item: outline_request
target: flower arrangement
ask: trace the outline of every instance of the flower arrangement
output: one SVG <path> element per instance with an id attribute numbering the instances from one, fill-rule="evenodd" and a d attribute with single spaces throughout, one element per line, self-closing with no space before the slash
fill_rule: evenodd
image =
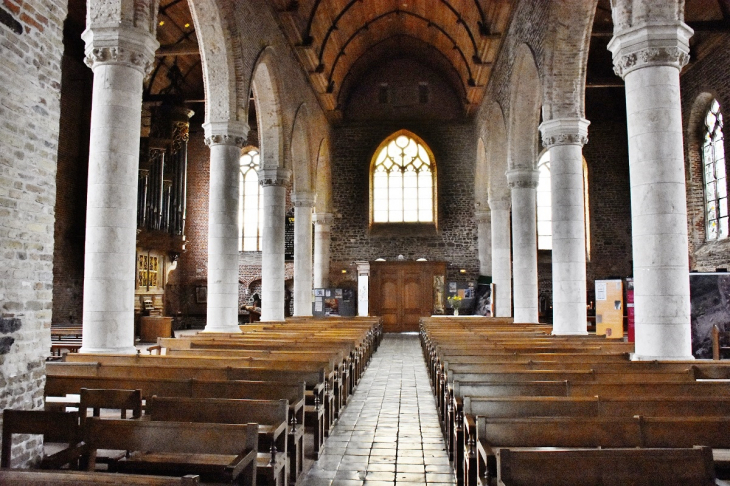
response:
<path id="1" fill-rule="evenodd" d="M 449 304 L 455 309 L 461 308 L 460 307 L 462 299 L 460 296 L 452 296 L 448 297 L 448 299 Z"/>

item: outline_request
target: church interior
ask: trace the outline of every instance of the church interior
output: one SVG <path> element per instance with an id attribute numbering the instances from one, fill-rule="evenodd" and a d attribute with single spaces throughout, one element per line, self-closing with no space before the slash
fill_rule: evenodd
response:
<path id="1" fill-rule="evenodd" d="M 730 104 L 730 0 L 2 0 L 0 9 L 0 409 L 3 413 L 1 484 L 195 484 L 216 481 L 283 485 L 476 484 L 723 484 L 730 476 L 730 360 L 730 237 L 724 117 Z M 182 456 L 220 456 L 216 463 L 181 463 Z M 52 453 L 47 445 L 56 441 L 68 446 Z M 123 456 L 103 456 L 109 449 L 127 451 Z"/>

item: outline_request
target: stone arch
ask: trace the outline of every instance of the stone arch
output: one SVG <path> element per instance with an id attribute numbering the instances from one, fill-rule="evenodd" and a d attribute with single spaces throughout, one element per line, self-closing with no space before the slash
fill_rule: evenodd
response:
<path id="1" fill-rule="evenodd" d="M 234 25 L 226 20 L 235 17 L 229 11 L 216 0 L 197 0 L 189 5 L 199 44 L 206 98 L 205 109 L 205 122 L 232 121 L 246 121 L 247 101 L 247 90 L 239 90 L 239 80 L 244 77 L 238 68 L 242 63 L 236 61 L 242 57 L 238 43 Z"/>
<path id="2" fill-rule="evenodd" d="M 560 118 L 583 118 L 585 111 L 585 84 L 590 41 L 597 0 L 564 0 L 559 2 L 551 2 L 549 30 L 544 49 L 544 57 L 541 68 L 544 82 L 543 103 L 543 121 Z"/>
<path id="3" fill-rule="evenodd" d="M 483 138 L 479 137 L 477 142 L 475 180 L 474 192 L 475 196 L 475 206 L 477 210 L 487 210 L 488 208 L 489 167 L 487 165 L 487 158 L 486 149 Z"/>
<path id="4" fill-rule="evenodd" d="M 332 211 L 332 186 L 331 177 L 330 154 L 330 146 L 328 138 L 323 138 L 319 145 L 315 178 L 315 191 L 317 195 L 315 203 L 315 213 L 326 213 Z"/>
<path id="5" fill-rule="evenodd" d="M 251 85 L 257 108 L 257 121 L 263 168 L 285 167 L 288 165 L 284 157 L 284 150 L 283 123 L 277 72 L 275 67 L 274 50 L 270 47 L 265 47 L 258 56 L 253 73 Z"/>
<path id="6" fill-rule="evenodd" d="M 312 180 L 310 139 L 308 125 L 308 112 L 306 104 L 302 103 L 299 107 L 295 115 L 291 137 L 291 159 L 293 175 L 293 192 L 307 192 L 312 191 Z"/>
<path id="7" fill-rule="evenodd" d="M 505 121 L 502 109 L 498 103 L 494 102 L 488 107 L 488 116 L 486 152 L 486 163 L 488 170 L 488 177 L 489 199 L 494 200 L 510 201 L 510 193 L 506 177 L 506 173 L 508 165 L 508 144 Z"/>
<path id="8" fill-rule="evenodd" d="M 511 93 L 508 127 L 509 169 L 534 169 L 537 160 L 536 156 L 538 145 L 538 128 L 542 98 L 542 93 L 540 79 L 534 55 L 530 48 L 525 44 L 520 44 L 515 51 L 515 61 L 510 81 Z"/>

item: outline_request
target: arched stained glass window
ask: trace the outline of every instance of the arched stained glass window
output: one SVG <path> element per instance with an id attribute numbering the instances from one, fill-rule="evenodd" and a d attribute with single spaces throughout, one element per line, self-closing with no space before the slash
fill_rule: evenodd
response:
<path id="1" fill-rule="evenodd" d="M 537 224 L 538 250 L 552 250 L 552 214 L 551 185 L 550 152 L 546 151 L 540 158 L 538 164 L 539 177 L 538 186 L 536 190 L 537 202 Z M 590 228 L 588 188 L 588 172 L 586 160 L 583 158 L 583 189 L 586 259 L 590 262 Z"/>
<path id="2" fill-rule="evenodd" d="M 434 185 L 435 177 L 435 163 L 431 152 L 423 142 L 410 132 L 402 131 L 392 135 L 382 143 L 377 151 L 371 167 L 372 186 L 372 223 L 435 223 Z"/>
<path id="3" fill-rule="evenodd" d="M 712 240 L 728 238 L 728 213 L 727 190 L 723 128 L 723 119 L 718 101 L 714 99 L 705 118 L 705 137 L 703 147 L 703 159 L 705 192 L 706 240 Z"/>
<path id="4" fill-rule="evenodd" d="M 252 148 L 244 151 L 240 159 L 239 186 L 239 212 L 238 216 L 239 230 L 239 251 L 261 251 L 262 245 L 260 224 L 262 220 L 263 202 L 263 193 L 259 185 L 258 172 L 260 161 L 260 155 L 258 149 Z"/>

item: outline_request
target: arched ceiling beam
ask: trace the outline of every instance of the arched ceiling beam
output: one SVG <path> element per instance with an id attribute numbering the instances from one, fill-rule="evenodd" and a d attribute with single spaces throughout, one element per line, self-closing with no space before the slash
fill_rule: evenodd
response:
<path id="1" fill-rule="evenodd" d="M 328 30 L 321 44 L 318 58 L 319 60 L 318 73 L 323 71 L 322 61 L 324 53 L 332 33 L 338 29 L 338 24 L 341 19 L 355 3 L 361 2 L 364 0 L 351 0 L 337 16 Z M 456 17 L 457 21 L 457 25 L 462 25 L 466 31 L 471 41 L 474 53 L 472 59 L 477 64 L 483 63 L 478 54 L 478 46 L 471 30 L 463 19 L 461 15 L 447 0 L 440 0 Z M 305 38 L 310 40 L 309 44 L 303 43 L 305 45 L 310 45 L 313 41 L 308 31 L 305 34 Z M 318 0 L 313 8 L 313 14 L 318 5 L 320 0 Z M 379 17 L 376 17 L 364 25 L 366 25 Z M 310 22 L 313 21 L 314 16 L 310 16 Z M 480 11 L 478 0 L 475 0 Z M 404 10 L 400 12 L 409 13 L 411 12 Z M 311 23 L 307 28 L 308 29 L 311 27 Z M 483 11 L 481 14 L 483 19 Z"/>
<path id="2" fill-rule="evenodd" d="M 369 26 L 393 14 L 399 15 L 401 14 L 408 15 L 422 21 L 426 22 L 428 27 L 433 26 L 438 30 L 453 44 L 454 48 L 459 54 L 463 61 L 468 73 L 468 78 L 467 83 L 470 87 L 476 85 L 469 63 L 465 55 L 451 35 L 442 27 L 427 18 L 411 12 L 395 9 L 375 17 L 356 30 L 344 44 L 337 55 L 329 74 L 327 85 L 327 92 L 331 94 L 334 90 L 333 75 L 338 63 L 340 59 L 345 53 L 347 46 L 363 31 L 368 30 Z"/>
<path id="3" fill-rule="evenodd" d="M 461 75 L 448 58 L 442 52 L 432 45 L 417 37 L 408 34 L 398 33 L 387 37 L 371 45 L 365 53 L 352 64 L 355 69 L 365 56 L 378 49 L 384 44 L 387 49 L 387 43 L 398 38 L 405 39 L 419 43 L 424 44 L 426 48 L 430 48 L 436 51 L 436 55 L 440 56 L 443 60 L 439 65 L 439 69 L 449 82 L 453 88 L 462 89 L 458 94 L 465 100 L 467 99 L 466 94 L 466 89 L 461 81 Z M 346 87 L 349 78 L 366 69 L 366 68 L 358 70 L 349 69 L 345 77 L 343 78 L 341 90 L 338 94 L 338 105 L 344 103 L 343 94 L 348 94 L 350 89 L 346 90 L 348 93 L 343 93 L 342 89 Z M 445 70 L 452 70 L 448 74 Z M 458 78 L 459 82 L 455 82 Z"/>

